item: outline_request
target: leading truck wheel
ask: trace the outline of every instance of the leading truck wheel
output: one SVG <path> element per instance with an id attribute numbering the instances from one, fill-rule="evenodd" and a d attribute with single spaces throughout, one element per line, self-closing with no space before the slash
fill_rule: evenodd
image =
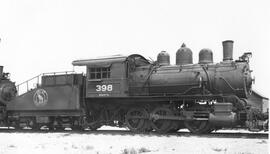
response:
<path id="1" fill-rule="evenodd" d="M 185 121 L 184 124 L 191 133 L 201 134 L 206 133 L 211 133 L 213 129 L 212 130 L 211 124 L 207 121 L 201 121 L 196 120 L 192 121 Z"/>
<path id="2" fill-rule="evenodd" d="M 130 130 L 136 132 L 140 132 L 145 130 L 143 130 L 145 127 L 145 122 L 146 122 L 145 118 L 147 117 L 147 113 L 145 109 L 141 108 L 133 108 L 135 109 L 131 109 L 127 112 L 125 120 L 126 124 L 129 129 Z"/>

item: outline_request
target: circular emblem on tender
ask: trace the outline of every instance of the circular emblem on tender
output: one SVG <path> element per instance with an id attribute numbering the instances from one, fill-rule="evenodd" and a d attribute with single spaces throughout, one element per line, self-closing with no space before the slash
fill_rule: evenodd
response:
<path id="1" fill-rule="evenodd" d="M 48 100 L 48 96 L 47 92 L 43 89 L 39 89 L 34 93 L 33 97 L 33 101 L 36 106 L 43 106 L 47 104 Z"/>

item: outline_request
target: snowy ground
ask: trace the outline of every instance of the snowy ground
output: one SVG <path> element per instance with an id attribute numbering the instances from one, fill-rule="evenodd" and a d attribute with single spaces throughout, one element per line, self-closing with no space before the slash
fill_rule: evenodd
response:
<path id="1" fill-rule="evenodd" d="M 209 138 L 205 137 L 190 136 L 160 135 L 144 135 L 140 134 L 134 135 L 127 133 L 120 134 L 84 133 L 58 132 L 50 133 L 52 132 L 44 133 L 30 133 L 26 132 L 16 133 L 0 132 L 0 154 L 11 154 L 15 153 L 22 154 L 33 154 L 42 153 L 47 154 L 51 153 L 64 154 L 74 153 L 79 154 L 83 153 L 92 154 L 135 154 L 144 153 L 148 154 L 152 153 L 157 154 L 165 154 L 170 153 L 174 154 L 187 153 L 195 153 L 193 154 L 202 153 L 209 154 L 213 153 L 220 154 L 262 154 L 266 154 L 269 152 L 268 147 L 269 139 L 258 139 L 236 138 L 218 138 L 213 137 Z M 102 129 L 111 129 L 113 128 L 104 127 Z"/>

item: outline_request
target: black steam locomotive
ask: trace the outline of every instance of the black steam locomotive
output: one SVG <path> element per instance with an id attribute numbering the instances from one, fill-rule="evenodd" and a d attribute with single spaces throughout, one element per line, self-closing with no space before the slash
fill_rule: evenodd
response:
<path id="1" fill-rule="evenodd" d="M 9 73 L 4 73 L 3 70 L 3 66 L 0 66 L 0 126 L 6 125 L 7 113 L 7 109 L 6 105 L 12 100 L 15 98 L 17 92 L 16 88 L 15 83 L 10 81 L 9 77 Z"/>
<path id="2" fill-rule="evenodd" d="M 132 131 L 141 132 L 155 130 L 153 131 L 164 133 L 177 131 L 182 128 L 186 128 L 193 133 L 209 133 L 214 130 L 220 129 L 226 127 L 230 128 L 241 127 L 245 127 L 252 131 L 258 131 L 264 129 L 268 129 L 268 116 L 264 114 L 261 110 L 247 103 L 247 99 L 251 91 L 252 82 L 251 73 L 249 66 L 249 57 L 252 53 L 246 53 L 237 60 L 232 60 L 233 48 L 233 41 L 223 41 L 223 61 L 219 63 L 213 63 L 213 52 L 209 49 L 202 49 L 199 54 L 199 64 L 193 64 L 192 51 L 183 44 L 176 54 L 176 65 L 170 65 L 170 57 L 164 50 L 159 54 L 156 62 L 152 62 L 137 54 L 126 56 L 119 55 L 94 59 L 78 60 L 72 62 L 73 66 L 86 66 L 87 72 L 85 75 L 72 72 L 44 74 L 37 77 L 41 83 L 36 84 L 36 88 L 28 89 L 26 93 L 19 95 L 8 103 L 4 103 L 1 107 L 2 111 L 0 115 L 0 125 L 18 128 L 29 127 L 33 129 L 39 129 L 44 126 L 50 129 L 63 129 L 68 127 L 74 129 L 88 129 L 95 130 L 104 125 L 123 127 L 127 127 Z M 5 95 L 13 96 L 16 89 L 10 88 L 8 89 L 13 92 Z"/>

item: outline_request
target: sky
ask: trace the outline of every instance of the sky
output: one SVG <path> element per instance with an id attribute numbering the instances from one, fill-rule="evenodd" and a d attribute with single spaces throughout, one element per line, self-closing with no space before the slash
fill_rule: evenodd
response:
<path id="1" fill-rule="evenodd" d="M 270 88 L 268 82 L 270 78 L 269 68 L 270 64 L 270 12 L 268 0 L 259 0 L 255 1 L 249 0 L 228 0 L 224 1 L 210 0 L 199 1 L 191 0 L 113 0 L 99 0 L 97 1 L 87 0 L 0 0 L 0 36 L 1 40 L 0 45 L 0 65 L 4 65 L 4 72 L 11 72 L 11 79 L 17 83 L 20 83 L 28 79 L 41 73 L 73 70 L 72 61 L 79 59 L 86 59 L 101 56 L 120 54 L 127 55 L 135 53 L 140 54 L 148 58 L 156 59 L 158 53 L 163 50 L 167 51 L 171 57 L 171 64 L 175 64 L 175 54 L 183 42 L 193 51 L 193 63 L 198 63 L 198 53 L 203 48 L 208 48 L 212 49 L 214 56 L 214 62 L 218 62 L 222 61 L 222 41 L 227 40 L 234 40 L 234 59 L 238 59 L 244 52 L 252 52 L 253 55 L 251 59 L 250 66 L 253 71 L 251 76 L 255 76 L 255 83 L 252 88 L 267 97 L 270 97 Z"/>

